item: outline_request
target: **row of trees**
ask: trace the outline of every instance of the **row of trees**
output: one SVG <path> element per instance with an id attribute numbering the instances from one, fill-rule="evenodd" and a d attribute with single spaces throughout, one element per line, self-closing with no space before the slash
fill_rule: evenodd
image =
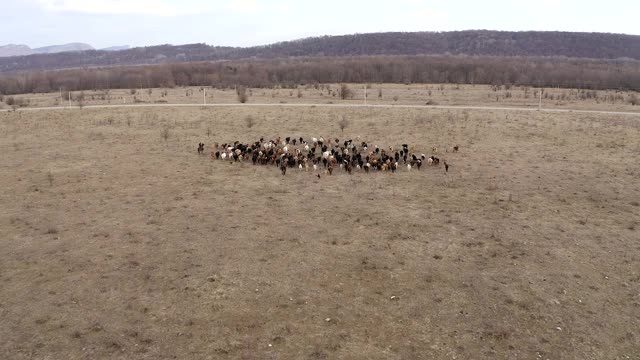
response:
<path id="1" fill-rule="evenodd" d="M 438 56 L 381 56 L 376 57 L 328 58 L 310 58 L 290 60 L 267 60 L 184 63 L 128 67 L 94 68 L 30 72 L 0 75 L 0 94 L 42 93 L 63 90 L 69 91 L 194 86 L 232 87 L 240 85 L 250 87 L 292 86 L 299 84 L 330 83 L 442 83 L 469 84 L 520 85 L 590 89 L 613 89 L 640 90 L 640 61 L 586 60 L 553 58 Z"/>

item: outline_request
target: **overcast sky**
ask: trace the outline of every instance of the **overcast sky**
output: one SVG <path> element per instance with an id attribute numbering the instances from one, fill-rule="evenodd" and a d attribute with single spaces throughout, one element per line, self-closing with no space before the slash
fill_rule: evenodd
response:
<path id="1" fill-rule="evenodd" d="M 24 44 L 35 47 L 74 42 L 87 43 L 99 48 L 117 45 L 140 46 L 166 44 L 206 43 L 212 45 L 251 46 L 312 36 L 391 31 L 442 31 L 476 29 L 507 30 L 550 30 L 623 33 L 640 35 L 640 0 L 601 1 L 585 0 L 514 0 L 458 1 L 437 0 L 431 1 L 409 0 L 375 1 L 319 0 L 68 0 L 0 0 L 0 45 L 11 43 Z"/>

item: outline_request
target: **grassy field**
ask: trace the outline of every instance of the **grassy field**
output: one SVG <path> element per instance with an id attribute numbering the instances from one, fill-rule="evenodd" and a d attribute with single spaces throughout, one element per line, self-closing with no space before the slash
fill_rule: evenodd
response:
<path id="1" fill-rule="evenodd" d="M 0 296 L 0 359 L 635 359 L 640 359 L 640 118 L 636 116 L 527 112 L 344 108 L 230 108 L 96 109 L 0 113 Z M 451 166 L 447 174 L 442 166 L 395 173 L 334 172 L 333 177 L 294 170 L 281 177 L 277 168 L 219 161 L 196 154 L 196 144 L 234 141 L 251 142 L 262 136 L 320 136 L 362 140 L 385 147 L 408 143 L 429 155 L 434 145 Z M 350 122 L 342 134 L 337 124 L 343 115 Z M 247 128 L 245 117 L 251 116 L 256 124 Z"/>
<path id="2" fill-rule="evenodd" d="M 367 92 L 367 103 L 382 105 L 430 105 L 453 106 L 469 105 L 476 106 L 536 108 L 541 104 L 543 108 L 620 111 L 640 112 L 639 106 L 632 105 L 631 100 L 634 96 L 637 103 L 640 93 L 614 90 L 602 90 L 598 91 L 555 88 L 545 88 L 541 100 L 539 89 L 526 86 L 501 86 L 438 84 L 369 84 Z M 187 88 L 157 89 L 124 89 L 75 92 L 71 93 L 71 106 L 88 105 L 159 104 L 211 104 L 238 103 L 238 98 L 235 89 L 218 89 L 195 87 Z M 340 98 L 340 85 L 336 84 L 298 86 L 297 88 L 247 89 L 248 103 L 285 104 L 364 104 L 364 84 L 351 84 L 347 85 L 351 95 L 345 101 Z M 14 108 L 6 102 L 10 97 L 23 103 L 23 107 L 62 107 L 69 106 L 69 93 L 61 91 L 56 93 L 5 96 L 4 102 L 0 101 L 0 109 L 10 109 Z"/>

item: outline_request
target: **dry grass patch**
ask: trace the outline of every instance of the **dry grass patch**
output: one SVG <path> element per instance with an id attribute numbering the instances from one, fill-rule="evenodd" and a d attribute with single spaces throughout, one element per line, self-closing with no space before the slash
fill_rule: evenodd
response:
<path id="1" fill-rule="evenodd" d="M 0 114 L 0 183 L 4 190 L 0 195 L 0 357 L 10 359 L 45 358 L 367 358 L 624 358 L 638 355 L 640 290 L 638 230 L 640 184 L 638 119 L 634 117 L 482 111 L 344 108 L 215 108 L 85 110 Z M 282 177 L 276 168 L 218 161 L 196 154 L 196 143 L 253 142 L 262 136 L 323 137 L 366 141 L 384 148 L 407 143 L 428 154 L 434 146 L 451 167 L 446 174 L 442 166 L 395 174 L 335 172 L 331 177 L 293 171 Z M 445 97 L 465 89 L 412 86 L 415 96 Z M 384 87 L 382 101 L 407 101 L 403 86 Z M 138 95 L 172 99 L 178 88 Z M 252 102 L 264 92 L 266 99 L 277 89 L 253 90 Z M 219 90 L 212 95 L 235 99 L 236 92 Z M 300 89 L 307 98 L 327 89 Z M 336 125 L 343 115 L 350 121 L 344 132 Z M 248 116 L 256 120 L 251 127 L 245 123 Z"/>

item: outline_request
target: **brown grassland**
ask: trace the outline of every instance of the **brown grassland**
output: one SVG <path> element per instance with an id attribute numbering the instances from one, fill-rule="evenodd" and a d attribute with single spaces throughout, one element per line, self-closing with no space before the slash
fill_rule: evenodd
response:
<path id="1" fill-rule="evenodd" d="M 367 104 L 382 105 L 422 105 L 453 106 L 468 105 L 475 106 L 537 108 L 540 104 L 540 89 L 526 86 L 502 86 L 439 84 L 369 84 L 367 92 Z M 238 102 L 236 91 L 232 88 L 217 89 L 197 87 L 178 87 L 167 89 L 124 89 L 85 91 L 76 91 L 71 93 L 71 106 L 149 104 L 204 104 L 226 104 Z M 365 93 L 363 84 L 347 84 L 351 96 L 343 100 L 340 95 L 340 84 L 325 84 L 323 85 L 301 85 L 294 88 L 260 88 L 247 90 L 247 103 L 276 104 L 363 104 Z M 640 105 L 640 94 L 632 91 L 606 90 L 587 90 L 556 88 L 544 88 L 541 104 L 543 108 L 638 112 L 638 106 L 631 105 L 631 98 Z M 4 96 L 5 102 L 0 101 L 0 109 L 8 110 L 13 108 L 6 100 L 10 98 L 23 101 L 23 107 L 69 107 L 69 94 L 63 91 L 55 93 L 31 94 Z"/>
<path id="2" fill-rule="evenodd" d="M 0 359 L 640 359 L 640 116 L 483 110 L 237 107 L 217 108 L 86 109 L 0 113 L 0 321 Z M 291 170 L 282 177 L 276 167 L 218 161 L 196 154 L 196 144 L 233 141 L 252 142 L 262 136 L 335 137 L 397 147 L 405 141 L 430 156 L 433 145 L 451 166 L 447 174 L 442 165 L 391 174 L 335 171 L 333 176 Z M 343 115 L 350 121 L 342 134 L 337 124 Z M 608 111 L 616 106 L 592 103 L 589 107 Z M 255 124 L 247 128 L 245 117 L 252 116 Z M 394 89 L 383 89 L 383 96 L 390 96 Z M 459 143 L 459 153 L 450 152 Z"/>

